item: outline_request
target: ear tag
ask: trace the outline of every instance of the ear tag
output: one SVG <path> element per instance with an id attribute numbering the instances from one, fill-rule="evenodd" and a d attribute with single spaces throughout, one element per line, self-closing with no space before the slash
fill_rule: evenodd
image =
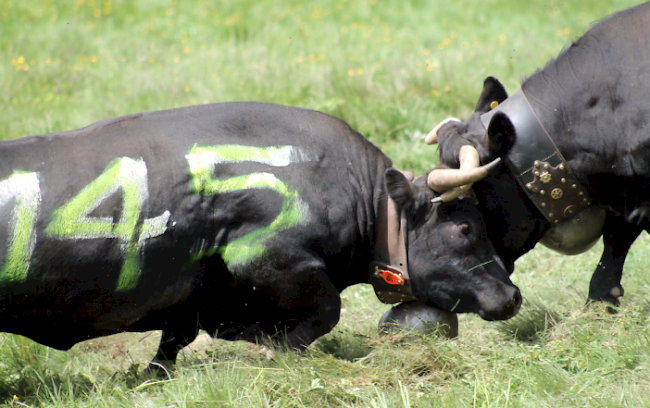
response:
<path id="1" fill-rule="evenodd" d="M 490 105 L 491 110 L 492 109 L 495 109 L 499 104 L 499 102 L 497 101 L 492 101 Z"/>
<path id="2" fill-rule="evenodd" d="M 404 279 L 400 275 L 388 270 L 383 270 L 382 272 L 381 270 L 381 275 L 384 281 L 389 284 L 392 285 L 396 285 L 403 286 L 405 283 Z"/>

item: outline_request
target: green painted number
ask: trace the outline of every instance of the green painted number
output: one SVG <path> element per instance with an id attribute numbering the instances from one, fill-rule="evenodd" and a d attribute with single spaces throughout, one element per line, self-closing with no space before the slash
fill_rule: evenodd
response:
<path id="1" fill-rule="evenodd" d="M 211 147 L 193 147 L 186 156 L 192 179 L 192 188 L 195 193 L 206 195 L 213 195 L 254 188 L 267 188 L 277 192 L 284 198 L 280 214 L 267 226 L 247 234 L 219 248 L 202 248 L 194 254 L 195 260 L 218 252 L 230 268 L 247 263 L 260 256 L 265 252 L 264 241 L 281 231 L 297 225 L 305 220 L 308 214 L 307 204 L 301 200 L 297 192 L 290 188 L 271 173 L 261 172 L 225 179 L 217 179 L 214 174 L 216 165 L 220 163 L 257 162 L 276 167 L 282 167 L 309 159 L 293 146 L 265 147 L 255 147 L 235 145 L 223 145 Z"/>
<path id="2" fill-rule="evenodd" d="M 8 241 L 3 265 L 0 271 L 0 283 L 5 284 L 23 281 L 27 275 L 31 258 L 36 242 L 36 236 L 35 225 L 41 200 L 39 179 L 37 173 L 16 172 L 9 178 L 0 183 L 0 208 L 14 201 L 9 227 Z"/>
<path id="3" fill-rule="evenodd" d="M 60 239 L 117 239 L 121 241 L 125 259 L 116 287 L 116 291 L 129 291 L 137 286 L 140 276 L 140 254 L 147 239 L 165 234 L 171 214 L 166 210 L 162 215 L 139 222 L 144 207 L 149 197 L 147 182 L 147 168 L 144 161 L 123 157 L 113 161 L 102 174 L 79 192 L 75 197 L 52 213 L 52 220 L 45 230 L 49 236 Z M 279 232 L 304 222 L 308 216 L 308 208 L 296 191 L 290 188 L 272 173 L 262 172 L 225 179 L 217 179 L 214 174 L 215 166 L 220 163 L 254 162 L 280 167 L 309 160 L 299 149 L 291 146 L 267 147 L 254 147 L 234 145 L 224 145 L 211 147 L 193 147 L 187 155 L 193 191 L 198 194 L 213 195 L 248 189 L 265 188 L 275 191 L 283 197 L 283 204 L 279 215 L 267 226 L 247 234 L 219 248 L 200 247 L 193 256 L 197 259 L 219 252 L 229 267 L 245 264 L 262 255 L 266 251 L 263 242 Z M 0 270 L 0 283 L 25 281 L 37 239 L 35 227 L 41 200 L 38 173 L 15 172 L 9 179 L 0 182 L 0 207 L 13 203 L 4 263 Z M 118 223 L 107 217 L 94 217 L 89 215 L 107 199 L 120 190 L 123 195 L 123 207 Z"/>
<path id="4" fill-rule="evenodd" d="M 168 211 L 160 216 L 146 220 L 138 229 L 138 220 L 149 196 L 147 184 L 147 168 L 144 161 L 124 157 L 114 160 L 101 175 L 83 189 L 80 193 L 67 203 L 53 212 L 51 221 L 46 230 L 50 236 L 62 239 L 84 239 L 113 238 L 121 240 L 125 256 L 125 261 L 116 286 L 116 291 L 126 291 L 134 288 L 137 284 L 141 273 L 139 255 L 146 239 L 160 235 L 165 232 L 170 215 Z M 91 217 L 90 214 L 105 200 L 117 192 L 122 190 L 123 198 L 123 208 L 119 222 L 115 223 L 111 218 L 101 217 Z"/>

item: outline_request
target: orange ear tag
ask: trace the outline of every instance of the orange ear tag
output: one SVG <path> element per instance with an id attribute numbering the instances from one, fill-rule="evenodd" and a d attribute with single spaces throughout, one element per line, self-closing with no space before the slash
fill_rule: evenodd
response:
<path id="1" fill-rule="evenodd" d="M 401 286 L 405 284 L 405 282 L 403 278 L 399 275 L 391 271 L 387 270 L 383 270 L 381 273 L 382 277 L 386 283 L 387 283 L 391 285 L 399 285 Z"/>

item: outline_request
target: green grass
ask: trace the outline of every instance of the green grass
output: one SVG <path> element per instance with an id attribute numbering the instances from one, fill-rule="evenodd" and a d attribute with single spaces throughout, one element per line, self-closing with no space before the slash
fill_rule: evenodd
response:
<path id="1" fill-rule="evenodd" d="M 318 109 L 344 119 L 393 158 L 397 167 L 421 173 L 437 161 L 437 149 L 425 146 L 419 138 L 446 116 L 469 116 L 487 75 L 498 76 L 512 93 L 524 77 L 542 66 L 598 19 L 639 1 L 462 1 L 452 2 L 377 0 L 300 1 L 228 0 L 219 2 L 195 1 L 0 1 L 0 138 L 10 139 L 79 128 L 109 117 L 195 104 L 240 100 L 256 100 Z M 300 355 L 278 351 L 270 363 L 258 345 L 217 341 L 183 353 L 178 370 L 165 380 L 145 379 L 139 372 L 154 354 L 160 333 L 126 334 L 81 343 L 68 352 L 54 351 L 18 336 L 0 336 L 0 397 L 6 406 L 83 407 L 543 407 L 650 407 L 650 302 L 650 285 L 645 268 L 650 250 L 650 240 L 645 234 L 634 246 L 627 261 L 623 283 L 627 292 L 617 316 L 584 307 L 589 279 L 600 256 L 601 245 L 578 257 L 562 257 L 540 247 L 519 261 L 513 279 L 526 297 L 520 316 L 506 323 L 487 323 L 474 316 L 460 316 L 460 338 L 452 340 L 401 335 L 377 335 L 377 321 L 389 307 L 380 303 L 369 286 L 359 285 L 344 291 L 342 320 L 336 328 Z"/>

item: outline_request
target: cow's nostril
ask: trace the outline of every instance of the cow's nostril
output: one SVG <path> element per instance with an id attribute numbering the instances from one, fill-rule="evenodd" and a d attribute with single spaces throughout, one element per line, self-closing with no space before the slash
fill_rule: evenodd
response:
<path id="1" fill-rule="evenodd" d="M 514 305 L 517 309 L 520 308 L 523 300 L 521 293 L 519 289 L 517 289 L 513 297 Z"/>

